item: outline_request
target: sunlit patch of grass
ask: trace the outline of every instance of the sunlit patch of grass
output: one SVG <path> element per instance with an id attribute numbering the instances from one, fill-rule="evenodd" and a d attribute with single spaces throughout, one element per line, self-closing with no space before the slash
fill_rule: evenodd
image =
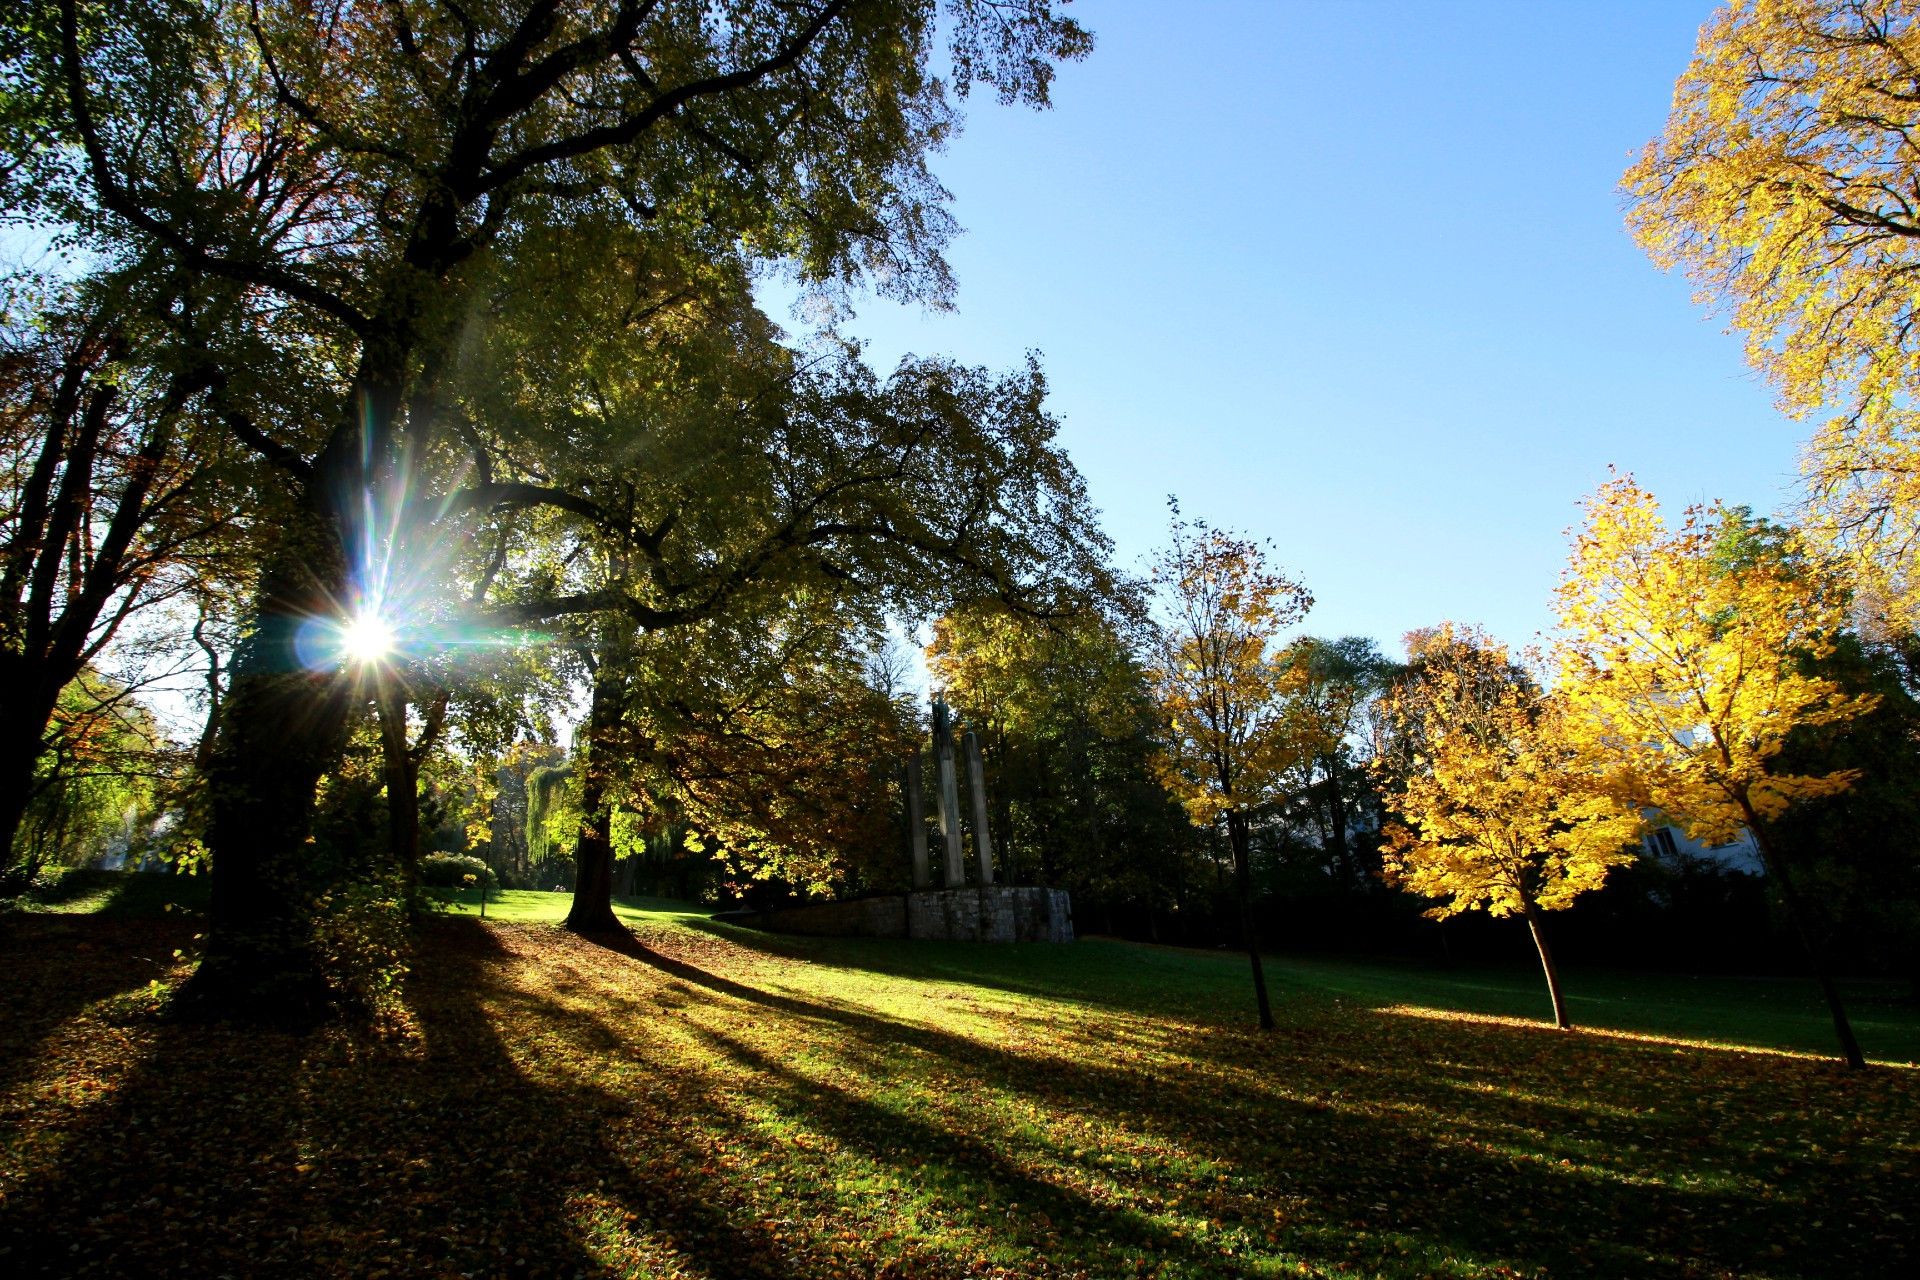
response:
<path id="1" fill-rule="evenodd" d="M 1813 1061 L 1830 1061 L 1833 1055 L 1757 1045 L 1626 1031 L 1602 1027 L 1582 1027 L 1564 1033 L 1551 1024 L 1536 1020 L 1397 1004 L 1377 1011 L 1383 1014 L 1436 1021 L 1471 1023 L 1509 1028 L 1518 1031 L 1576 1035 L 1635 1042 L 1681 1050 L 1708 1050 L 1767 1055 Z M 1876 1066 L 1912 1070 L 1920 1064 L 1874 1057 L 1868 1061 Z"/>
<path id="2" fill-rule="evenodd" d="M 567 916 L 572 900 L 571 892 L 552 890 L 491 890 L 486 895 L 485 914 L 488 919 L 506 923 L 561 923 Z M 614 900 L 615 915 L 633 927 L 655 916 L 707 915 L 709 909 L 670 899 L 621 897 Z M 430 890 L 437 907 L 451 915 L 479 917 L 481 913 L 480 889 L 467 888 Z"/>

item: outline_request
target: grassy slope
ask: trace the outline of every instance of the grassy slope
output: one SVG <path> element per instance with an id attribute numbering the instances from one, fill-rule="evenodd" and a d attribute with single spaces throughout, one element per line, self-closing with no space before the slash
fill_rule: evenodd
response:
<path id="1" fill-rule="evenodd" d="M 192 928 L 167 919 L 14 918 L 0 958 L 14 978 L 0 993 L 0 1095 L 0 1269 L 208 1274 L 286 1269 L 317 1274 L 612 1274 L 654 1276 L 1269 1275 L 1912 1275 L 1912 1207 L 1920 1190 L 1920 1072 L 1892 1068 L 1854 1077 L 1821 1061 L 1412 1014 L 1406 1006 L 1474 1003 L 1489 1014 L 1537 1010 L 1518 974 L 1423 975 L 1371 965 L 1275 962 L 1278 1031 L 1248 1031 L 1243 959 L 1103 942 L 1017 949 L 766 937 L 665 910 L 630 910 L 636 937 L 609 948 L 526 921 L 565 902 L 537 893 L 498 904 L 522 922 L 439 921 L 409 986 L 407 1027 L 382 1042 L 157 1025 L 125 1014 L 150 975 L 185 972 L 166 945 Z M 1696 985 L 1586 987 L 1597 1011 L 1621 993 L 1699 1026 Z M 1761 1001 L 1734 1018 L 1789 1042 L 1802 1033 Z"/>
<path id="2" fill-rule="evenodd" d="M 1827 1055 L 1834 1052 L 1834 1031 L 1824 1002 L 1810 980 L 1669 975 L 1575 969 L 1564 975 L 1571 1015 L 1584 1027 Z M 1299 989 L 1371 1004 L 1537 1020 L 1549 1017 L 1549 1001 L 1537 967 L 1523 960 L 1510 967 L 1421 967 L 1408 962 L 1269 957 L 1270 978 Z M 1242 955 L 1141 947 L 1135 951 L 1163 956 L 1147 982 L 1126 981 L 1137 965 L 1102 948 L 1126 945 L 1097 940 L 1048 969 L 1047 993 L 1099 991 L 1133 1006 L 1156 1001 L 1164 984 L 1183 996 L 1217 989 L 1236 990 L 1246 964 Z M 912 974 L 1019 987 L 1029 976 L 1018 949 L 920 945 L 904 951 L 885 942 L 763 938 L 757 945 L 810 960 L 825 957 Z M 1863 981 L 1844 985 L 1857 1035 L 1875 1061 L 1911 1064 L 1920 1062 L 1920 1013 L 1903 984 Z M 568 895 L 509 890 L 489 899 L 488 917 L 500 921 L 557 923 L 565 917 Z M 652 914 L 695 913 L 683 905 L 653 898 L 618 901 L 615 912 L 636 927 Z M 451 906 L 455 913 L 478 916 L 478 893 L 468 890 Z M 1516 930 L 1516 948 L 1531 955 L 1522 930 Z"/>

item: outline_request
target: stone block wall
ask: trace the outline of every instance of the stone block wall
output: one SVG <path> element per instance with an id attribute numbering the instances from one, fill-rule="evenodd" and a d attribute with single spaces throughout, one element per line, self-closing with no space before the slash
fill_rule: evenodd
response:
<path id="1" fill-rule="evenodd" d="M 763 917 L 742 912 L 739 919 L 781 932 L 815 935 L 991 942 L 1073 942 L 1074 936 L 1069 896 L 1067 891 L 1029 887 L 992 886 L 981 888 L 960 888 L 775 909 Z"/>
<path id="2" fill-rule="evenodd" d="M 1072 942 L 1074 937 L 1069 897 L 1066 891 L 1027 887 L 992 886 L 912 893 L 907 898 L 907 936 L 918 939 L 993 942 Z"/>
<path id="3" fill-rule="evenodd" d="M 906 936 L 907 911 L 904 899 L 896 895 L 847 901 L 810 904 L 773 910 L 767 915 L 766 926 L 774 931 L 810 935 L 897 938 Z M 751 914 L 742 916 L 750 922 L 758 922 Z"/>

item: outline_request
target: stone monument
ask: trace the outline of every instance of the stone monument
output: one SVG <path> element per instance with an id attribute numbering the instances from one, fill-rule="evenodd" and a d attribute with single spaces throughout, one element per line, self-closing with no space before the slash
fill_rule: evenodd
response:
<path id="1" fill-rule="evenodd" d="M 944 883 L 950 889 L 962 887 L 965 883 L 960 814 L 950 711 L 942 695 L 936 695 L 933 704 L 933 731 L 938 787 L 939 822 L 944 844 Z"/>
<path id="2" fill-rule="evenodd" d="M 964 734 L 963 743 L 971 783 L 972 825 L 979 870 L 979 883 L 983 888 L 994 885 L 993 851 L 989 828 L 983 757 L 976 733 L 970 729 Z"/>

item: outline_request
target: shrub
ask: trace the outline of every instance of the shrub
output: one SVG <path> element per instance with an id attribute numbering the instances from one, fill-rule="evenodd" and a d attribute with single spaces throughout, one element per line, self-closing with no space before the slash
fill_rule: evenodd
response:
<path id="1" fill-rule="evenodd" d="M 405 975 L 410 936 L 402 902 L 391 887 L 378 884 L 351 885 L 326 894 L 316 904 L 313 935 L 321 972 L 334 998 L 341 1006 L 376 1017 L 390 1012 L 397 1002 L 400 982 Z"/>
<path id="2" fill-rule="evenodd" d="M 424 886 L 443 888 L 461 888 L 467 886 L 466 876 L 473 876 L 475 885 L 484 885 L 489 891 L 498 889 L 498 880 L 492 868 L 483 860 L 473 855 L 436 852 L 422 858 L 420 864 L 420 883 Z"/>

